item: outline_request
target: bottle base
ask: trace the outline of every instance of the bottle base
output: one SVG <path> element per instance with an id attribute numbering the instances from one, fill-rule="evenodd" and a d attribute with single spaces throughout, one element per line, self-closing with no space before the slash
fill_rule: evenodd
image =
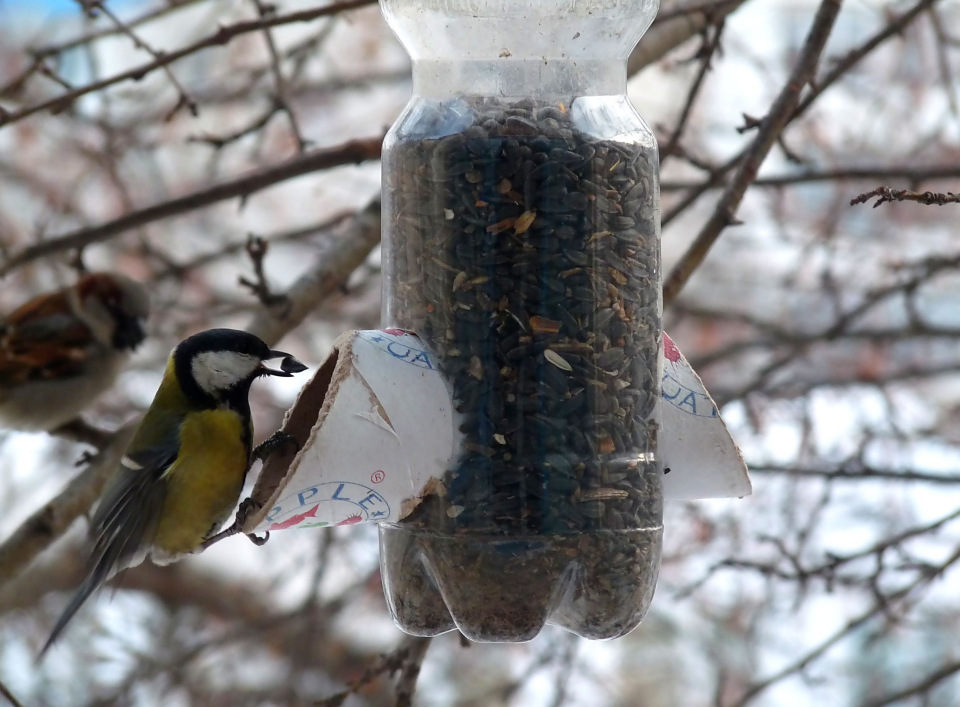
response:
<path id="1" fill-rule="evenodd" d="M 604 530 L 572 535 L 529 535 L 523 536 L 449 535 L 385 524 L 380 526 L 381 568 L 385 597 L 396 625 L 408 634 L 430 637 L 456 629 L 475 642 L 520 642 L 533 640 L 548 623 L 590 639 L 610 639 L 626 635 L 640 623 L 652 600 L 659 570 L 662 545 L 662 527 L 613 531 Z"/>

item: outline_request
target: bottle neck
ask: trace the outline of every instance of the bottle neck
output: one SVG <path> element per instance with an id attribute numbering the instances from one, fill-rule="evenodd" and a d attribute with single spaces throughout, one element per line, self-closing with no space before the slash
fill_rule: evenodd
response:
<path id="1" fill-rule="evenodd" d="M 587 59 L 565 60 L 502 57 L 491 60 L 420 59 L 413 62 L 413 93 L 421 97 L 441 99 L 464 95 L 569 99 L 574 96 L 617 95 L 626 93 L 626 65 L 622 59 Z"/>

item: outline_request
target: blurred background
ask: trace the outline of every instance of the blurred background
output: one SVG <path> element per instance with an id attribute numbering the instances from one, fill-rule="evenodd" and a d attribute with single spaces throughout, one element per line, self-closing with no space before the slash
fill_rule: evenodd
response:
<path id="1" fill-rule="evenodd" d="M 849 203 L 882 185 L 914 192 L 960 192 L 960 1 L 845 0 L 814 74 L 735 213 L 741 223 L 723 229 L 706 258 L 665 308 L 666 329 L 705 381 L 751 468 L 755 494 L 745 499 L 667 504 L 663 568 L 653 607 L 639 630 L 612 642 L 592 643 L 551 628 L 527 645 L 467 645 L 453 632 L 429 641 L 407 639 L 390 621 L 380 590 L 375 527 L 279 532 L 261 549 L 237 537 L 173 566 L 138 568 L 88 604 L 43 665 L 33 659 L 82 572 L 85 521 L 56 504 L 68 483 L 88 472 L 76 462 L 91 447 L 47 435 L 4 432 L 0 438 L 0 682 L 25 705 L 433 705 L 524 706 L 957 705 L 960 671 L 960 203 Z M 254 0 L 0 0 L 0 313 L 75 279 L 78 268 L 119 270 L 149 284 L 155 311 L 133 364 L 85 418 L 108 432 L 133 419 L 149 404 L 171 346 L 189 333 L 211 326 L 253 327 L 313 367 L 321 363 L 339 332 L 379 325 L 379 144 L 411 93 L 409 60 L 370 0 L 319 3 Z M 659 17 L 631 57 L 629 97 L 659 138 L 662 164 L 664 273 L 683 263 L 731 185 L 764 120 L 800 59 L 820 4 L 814 0 L 665 0 Z M 292 379 L 255 387 L 252 402 L 259 439 L 274 431 L 303 381 Z M 27 520 L 51 501 L 65 537 L 38 539 Z M 267 242 L 261 281 L 246 245 L 252 235 Z"/>

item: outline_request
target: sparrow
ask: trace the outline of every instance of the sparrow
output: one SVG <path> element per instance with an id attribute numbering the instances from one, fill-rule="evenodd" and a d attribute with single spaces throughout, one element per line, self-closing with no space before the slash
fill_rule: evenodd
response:
<path id="1" fill-rule="evenodd" d="M 0 320 L 0 427 L 28 431 L 51 431 L 74 419 L 112 385 L 133 351 L 145 338 L 144 324 L 149 311 L 149 297 L 143 285 L 117 273 L 91 273 L 83 276 L 72 286 L 34 298 Z"/>

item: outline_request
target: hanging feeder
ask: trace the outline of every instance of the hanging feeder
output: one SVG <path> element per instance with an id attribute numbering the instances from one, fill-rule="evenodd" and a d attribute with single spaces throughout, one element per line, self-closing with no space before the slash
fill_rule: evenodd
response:
<path id="1" fill-rule="evenodd" d="M 386 601 L 399 628 L 416 635 L 433 635 L 456 629 L 476 641 L 529 641 L 549 622 L 591 639 L 619 637 L 638 626 L 652 599 L 661 560 L 663 499 L 749 494 L 749 481 L 738 452 L 701 383 L 662 331 L 658 161 L 656 141 L 626 97 L 626 58 L 657 12 L 657 0 L 380 0 L 385 17 L 412 56 L 414 96 L 385 139 L 383 155 L 383 316 L 385 332 L 348 332 L 300 398 L 284 425 L 304 446 L 294 460 L 270 461 L 254 493 L 265 509 L 248 520 L 248 531 L 358 522 L 380 522 L 381 565 Z"/>

